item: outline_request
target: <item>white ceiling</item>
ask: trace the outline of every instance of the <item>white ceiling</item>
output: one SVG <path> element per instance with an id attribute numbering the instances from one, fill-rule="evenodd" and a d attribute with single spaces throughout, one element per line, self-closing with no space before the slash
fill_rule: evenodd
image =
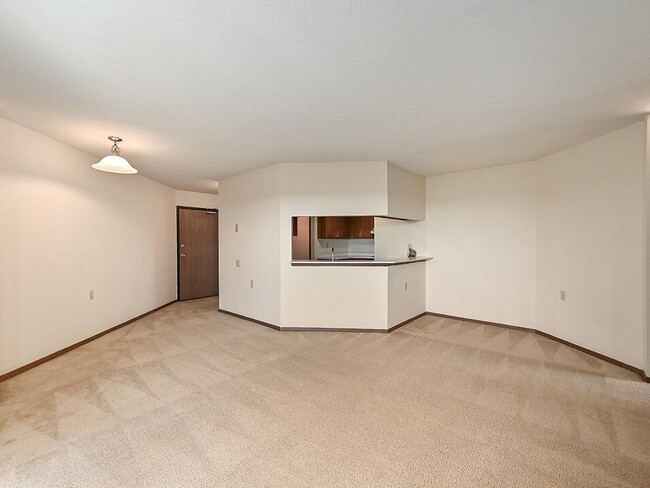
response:
<path id="1" fill-rule="evenodd" d="M 98 156 L 109 152 L 108 134 L 122 136 L 124 155 L 145 175 L 182 190 L 215 191 L 215 180 L 276 162 L 386 160 L 425 175 L 533 159 L 637 121 L 650 109 L 650 1 L 644 0 L 483 0 L 250 1 L 178 0 L 137 1 L 75 0 L 44 2 L 40 0 L 5 0 L 0 3 L 0 116 Z"/>

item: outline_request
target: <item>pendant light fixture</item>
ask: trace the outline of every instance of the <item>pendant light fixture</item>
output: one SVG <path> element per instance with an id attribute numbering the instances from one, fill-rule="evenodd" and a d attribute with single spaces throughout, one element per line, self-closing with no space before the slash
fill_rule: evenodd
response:
<path id="1" fill-rule="evenodd" d="M 112 141 L 111 154 L 106 156 L 96 163 L 92 165 L 93 168 L 100 171 L 122 174 L 134 174 L 138 173 L 138 170 L 132 167 L 127 160 L 121 157 L 121 151 L 117 144 L 123 140 L 121 138 L 114 136 L 109 136 L 108 139 Z"/>

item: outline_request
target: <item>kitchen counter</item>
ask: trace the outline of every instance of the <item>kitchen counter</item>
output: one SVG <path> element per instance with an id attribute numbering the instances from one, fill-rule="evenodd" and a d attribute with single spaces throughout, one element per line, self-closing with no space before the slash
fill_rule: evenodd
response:
<path id="1" fill-rule="evenodd" d="M 318 267 L 322 266 L 337 267 L 351 266 L 360 267 L 375 267 L 379 266 L 383 267 L 401 265 L 420 262 L 424 262 L 433 258 L 426 256 L 420 256 L 413 258 L 380 257 L 371 259 L 365 258 L 356 259 L 352 258 L 335 259 L 334 261 L 325 259 L 311 260 L 291 260 L 291 266 L 299 266 Z"/>

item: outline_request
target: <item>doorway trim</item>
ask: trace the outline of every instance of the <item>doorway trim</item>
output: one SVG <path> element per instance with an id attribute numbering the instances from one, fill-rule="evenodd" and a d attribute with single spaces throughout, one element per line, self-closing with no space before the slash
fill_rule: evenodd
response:
<path id="1" fill-rule="evenodd" d="M 197 207 L 181 205 L 176 205 L 176 259 L 177 263 L 176 269 L 177 273 L 176 286 L 177 287 L 176 300 L 180 302 L 180 228 L 179 224 L 180 214 L 179 210 L 183 209 L 209 211 L 214 211 L 218 214 L 219 210 L 215 208 Z"/>

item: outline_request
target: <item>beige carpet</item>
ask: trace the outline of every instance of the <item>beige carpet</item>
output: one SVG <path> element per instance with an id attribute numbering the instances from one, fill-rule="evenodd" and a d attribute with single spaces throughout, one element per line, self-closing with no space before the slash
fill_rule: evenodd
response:
<path id="1" fill-rule="evenodd" d="M 636 375 L 535 334 L 427 316 L 391 334 L 280 332 L 218 313 L 215 298 L 175 304 L 0 385 L 0 486 L 57 487 L 205 487 L 268 486 L 291 487 L 415 487 L 650 486 L 650 384 L 643 384 Z"/>

